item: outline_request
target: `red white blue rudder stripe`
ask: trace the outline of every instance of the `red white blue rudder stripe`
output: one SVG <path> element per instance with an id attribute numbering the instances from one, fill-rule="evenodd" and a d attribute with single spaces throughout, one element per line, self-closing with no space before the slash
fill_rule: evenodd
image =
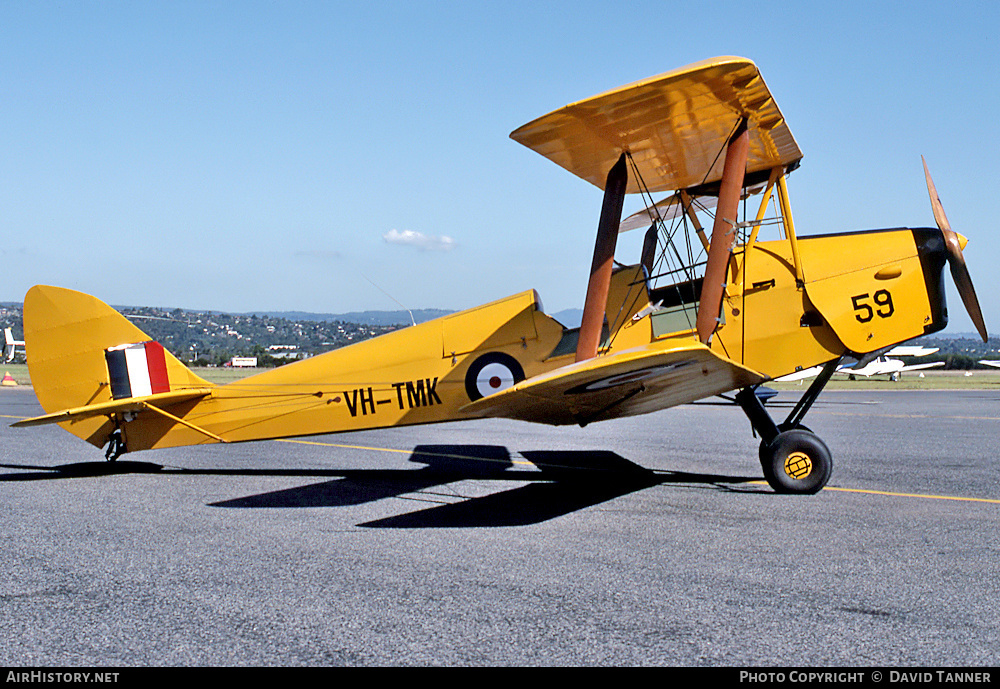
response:
<path id="1" fill-rule="evenodd" d="M 105 354 L 113 399 L 119 399 L 144 396 L 171 391 L 167 374 L 165 356 L 163 346 L 154 341 L 148 341 L 117 346 L 105 350 Z"/>

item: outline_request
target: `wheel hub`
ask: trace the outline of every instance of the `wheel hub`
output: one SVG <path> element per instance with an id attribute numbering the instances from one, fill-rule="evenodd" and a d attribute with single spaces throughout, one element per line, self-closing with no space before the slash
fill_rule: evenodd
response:
<path id="1" fill-rule="evenodd" d="M 806 478 L 812 471 L 813 463 L 810 457 L 806 453 L 799 451 L 794 451 L 785 458 L 784 465 L 784 471 L 790 477 L 797 480 Z"/>

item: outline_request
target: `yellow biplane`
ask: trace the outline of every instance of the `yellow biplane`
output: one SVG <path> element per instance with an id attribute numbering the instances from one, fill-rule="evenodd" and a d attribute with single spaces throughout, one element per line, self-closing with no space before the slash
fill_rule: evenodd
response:
<path id="1" fill-rule="evenodd" d="M 947 321 L 942 269 L 948 263 L 970 315 L 985 340 L 985 326 L 962 253 L 966 240 L 951 230 L 924 164 L 936 228 L 894 229 L 799 237 L 794 226 L 785 179 L 803 156 L 753 61 L 724 57 L 704 61 L 571 104 L 520 127 L 510 137 L 605 191 L 581 326 L 570 330 L 544 313 L 536 292 L 531 290 L 217 387 L 202 379 L 118 313 L 90 295 L 50 286 L 33 286 L 24 299 L 24 331 L 30 375 L 45 415 L 17 422 L 15 427 L 54 423 L 100 448 L 111 461 L 124 452 L 207 443 L 226 443 L 498 416 L 548 424 L 580 424 L 651 412 L 731 391 L 761 438 L 760 457 L 767 482 L 779 492 L 815 493 L 828 482 L 833 462 L 827 446 L 800 422 L 844 356 L 857 358 L 944 328 Z M 774 422 L 754 391 L 762 382 L 815 366 L 823 370 L 784 421 Z M 639 263 L 625 265 L 614 261 L 618 233 L 633 227 L 647 228 Z M 646 209 L 622 221 L 623 198 L 641 193 Z M 777 239 L 758 238 L 761 228 L 771 228 Z M 701 218 L 712 218 L 711 235 L 705 233 Z"/>

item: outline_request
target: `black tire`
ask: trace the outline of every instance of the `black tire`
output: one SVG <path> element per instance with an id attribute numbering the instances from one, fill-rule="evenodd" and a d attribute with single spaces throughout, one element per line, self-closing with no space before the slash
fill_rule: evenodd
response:
<path id="1" fill-rule="evenodd" d="M 804 428 L 795 428 L 780 433 L 768 447 L 761 447 L 762 465 L 765 478 L 770 486 L 778 493 L 813 494 L 824 488 L 832 473 L 833 461 L 829 449 L 819 437 Z"/>
<path id="2" fill-rule="evenodd" d="M 790 430 L 797 429 L 812 433 L 810 428 L 802 424 L 794 425 L 782 422 L 776 426 L 780 434 L 781 433 Z M 759 458 L 763 466 L 767 457 L 768 445 L 762 440 L 759 447 Z"/>

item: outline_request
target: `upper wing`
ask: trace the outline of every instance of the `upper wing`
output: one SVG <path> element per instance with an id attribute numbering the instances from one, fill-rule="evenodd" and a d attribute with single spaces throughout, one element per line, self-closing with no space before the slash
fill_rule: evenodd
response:
<path id="1" fill-rule="evenodd" d="M 725 156 L 719 156 L 741 116 L 747 117 L 751 146 L 746 169 L 748 183 L 754 173 L 784 165 L 793 168 L 803 156 L 753 61 L 744 58 L 721 56 L 609 91 L 562 108 L 529 123 L 512 132 L 511 137 L 603 190 L 608 172 L 623 152 L 630 152 L 642 180 L 650 192 L 672 191 L 720 181 Z M 636 175 L 629 175 L 627 194 L 641 191 Z"/>
<path id="2" fill-rule="evenodd" d="M 483 398 L 461 408 L 463 413 L 481 417 L 496 416 L 558 425 L 579 424 L 651 412 L 762 382 L 767 377 L 714 353 L 706 346 L 694 341 L 665 347 L 658 343 L 565 366 L 524 381 L 502 392 Z"/>

